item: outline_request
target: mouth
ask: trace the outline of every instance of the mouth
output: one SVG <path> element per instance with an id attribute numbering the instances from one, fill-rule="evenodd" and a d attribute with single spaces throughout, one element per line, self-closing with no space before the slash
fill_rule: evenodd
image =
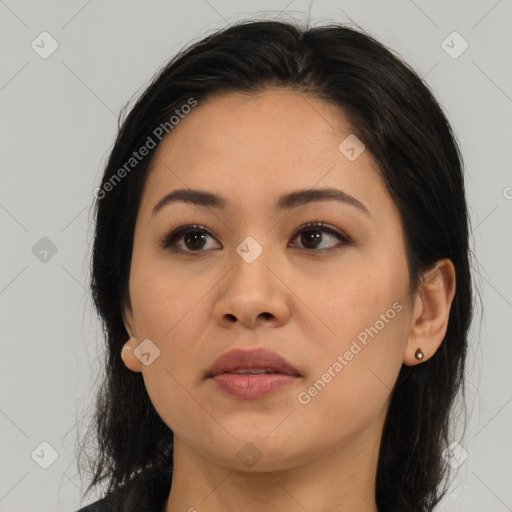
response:
<path id="1" fill-rule="evenodd" d="M 205 378 L 211 378 L 223 374 L 249 375 L 278 374 L 299 377 L 301 376 L 297 369 L 279 355 L 262 348 L 249 350 L 234 349 L 223 354 L 218 358 L 207 372 Z"/>
<path id="2" fill-rule="evenodd" d="M 261 399 L 270 395 L 297 382 L 302 376 L 293 366 L 280 356 L 265 349 L 256 349 L 250 350 L 234 349 L 220 356 L 206 374 L 205 378 L 214 382 L 216 389 L 221 391 L 226 396 L 242 400 Z"/>

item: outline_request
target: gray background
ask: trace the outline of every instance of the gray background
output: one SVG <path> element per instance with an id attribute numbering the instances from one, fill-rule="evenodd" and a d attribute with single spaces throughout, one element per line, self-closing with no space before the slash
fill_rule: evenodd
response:
<path id="1" fill-rule="evenodd" d="M 423 0 L 369 1 L 257 1 L 195 0 L 188 2 L 156 1 L 28 1 L 0 0 L 1 69 L 0 74 L 2 184 L 0 194 L 0 217 L 2 229 L 2 257 L 0 285 L 2 324 L 1 353 L 0 438 L 1 454 L 0 511 L 69 511 L 78 509 L 85 483 L 79 480 L 74 459 L 78 434 L 82 434 L 89 418 L 103 352 L 101 330 L 91 306 L 87 285 L 92 232 L 90 210 L 93 194 L 115 136 L 119 109 L 146 85 L 155 71 L 184 45 L 241 18 L 252 17 L 308 19 L 314 24 L 332 21 L 357 23 L 401 55 L 424 77 L 445 110 L 457 136 L 466 162 L 468 195 L 473 228 L 471 243 L 476 256 L 475 283 L 480 290 L 484 308 L 477 310 L 470 341 L 468 406 L 471 417 L 465 438 L 459 442 L 469 456 L 458 468 L 451 493 L 439 508 L 440 512 L 512 511 L 512 426 L 512 345 L 510 341 L 512 291 L 510 219 L 512 211 L 511 138 L 512 86 L 510 50 L 512 46 L 512 1 L 427 1 Z M 441 43 L 455 30 L 469 43 L 469 48 L 456 59 L 447 54 Z M 49 39 L 41 43 L 41 32 L 46 31 L 58 42 L 58 49 L 45 60 L 31 47 L 32 41 L 50 49 Z M 39 466 L 52 462 L 52 450 L 41 442 L 49 443 L 59 456 L 46 470 Z M 49 247 L 48 238 L 58 252 L 43 253 Z M 460 40 L 449 44 L 460 50 Z"/>

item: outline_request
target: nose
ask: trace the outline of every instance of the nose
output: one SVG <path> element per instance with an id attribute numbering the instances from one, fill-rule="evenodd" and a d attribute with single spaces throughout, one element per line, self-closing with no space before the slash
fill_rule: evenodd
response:
<path id="1" fill-rule="evenodd" d="M 237 323 L 252 329 L 260 327 L 277 327 L 286 323 L 290 317 L 289 296 L 290 292 L 285 283 L 284 275 L 280 277 L 276 258 L 272 259 L 271 251 L 264 250 L 255 260 L 250 263 L 236 252 L 230 260 L 232 268 L 221 282 L 216 303 L 214 309 L 214 315 L 218 323 L 224 327 L 229 327 Z"/>

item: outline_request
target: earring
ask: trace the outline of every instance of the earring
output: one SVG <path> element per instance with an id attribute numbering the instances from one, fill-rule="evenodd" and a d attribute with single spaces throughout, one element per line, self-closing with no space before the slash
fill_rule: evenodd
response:
<path id="1" fill-rule="evenodd" d="M 422 352 L 421 348 L 418 348 L 415 353 L 415 358 L 419 360 L 422 360 L 424 356 L 423 352 Z"/>
<path id="2" fill-rule="evenodd" d="M 125 343 L 123 347 L 123 350 L 127 350 L 127 351 L 131 350 L 132 347 L 130 345 L 131 342 L 136 342 L 136 339 L 134 337 L 130 337 Z"/>

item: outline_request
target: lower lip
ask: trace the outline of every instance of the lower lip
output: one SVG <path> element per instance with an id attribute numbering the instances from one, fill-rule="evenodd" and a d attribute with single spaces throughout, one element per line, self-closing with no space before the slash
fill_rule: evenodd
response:
<path id="1" fill-rule="evenodd" d="M 224 373 L 211 378 L 222 391 L 231 397 L 242 399 L 259 399 L 270 395 L 294 383 L 299 377 L 282 374 L 263 374 L 247 375 Z"/>

